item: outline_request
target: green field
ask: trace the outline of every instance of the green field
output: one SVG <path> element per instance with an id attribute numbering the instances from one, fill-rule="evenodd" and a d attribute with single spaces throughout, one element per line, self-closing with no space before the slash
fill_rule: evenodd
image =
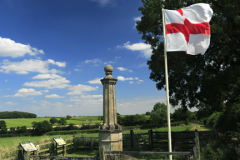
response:
<path id="1" fill-rule="evenodd" d="M 59 136 L 59 135 L 51 136 L 46 136 L 22 137 L 12 137 L 0 138 L 0 150 L 6 148 L 16 147 L 20 142 L 31 141 L 34 143 L 34 144 L 43 142 L 44 140 L 51 139 L 54 137 Z M 191 125 L 183 126 L 171 127 L 172 132 L 186 131 L 186 129 L 193 131 L 196 129 L 198 129 L 198 131 L 208 130 L 210 130 L 202 125 L 198 125 L 190 124 Z M 78 134 L 74 136 L 93 137 L 98 137 L 98 133 L 92 133 L 90 134 Z M 147 133 L 149 129 L 139 130 L 141 129 L 137 129 L 133 131 L 135 134 L 140 133 Z M 165 128 L 161 128 L 153 129 L 153 131 L 162 131 L 167 132 L 167 127 L 163 127 Z M 73 137 L 73 135 L 61 135 L 62 138 L 66 138 Z M 125 130 L 127 131 L 123 131 L 123 134 L 130 134 L 130 130 Z"/>
<path id="2" fill-rule="evenodd" d="M 35 121 L 36 122 L 40 122 L 46 120 L 48 121 L 52 118 L 50 117 L 48 118 L 26 118 L 10 119 L 0 119 L 0 120 L 4 120 L 6 122 L 7 128 L 14 127 L 15 127 L 15 128 L 19 126 L 19 127 L 24 126 L 28 127 L 32 127 L 32 125 L 31 123 Z M 89 121 L 91 118 L 92 122 L 90 123 L 102 123 L 102 121 L 97 119 L 100 116 L 86 116 L 82 117 L 73 117 L 72 119 L 68 120 L 67 119 L 67 124 L 68 124 L 72 123 L 77 125 L 78 124 L 82 124 L 82 119 L 83 120 L 86 120 L 83 122 L 84 124 L 88 124 L 91 122 Z M 60 124 L 55 123 L 54 125 L 56 126 Z M 58 120 L 61 118 L 57 118 Z"/>

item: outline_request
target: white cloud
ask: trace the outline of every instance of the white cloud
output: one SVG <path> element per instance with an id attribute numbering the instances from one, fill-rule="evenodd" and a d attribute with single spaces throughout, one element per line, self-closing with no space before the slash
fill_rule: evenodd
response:
<path id="1" fill-rule="evenodd" d="M 93 87 L 85 85 L 83 85 L 79 84 L 79 85 L 72 86 L 68 89 L 72 92 L 68 92 L 67 95 L 78 95 L 85 94 L 83 92 L 87 91 L 91 91 L 96 90 L 100 87 Z"/>
<path id="2" fill-rule="evenodd" d="M 134 21 L 141 21 L 141 17 L 134 17 Z"/>
<path id="3" fill-rule="evenodd" d="M 99 6 L 105 7 L 111 5 L 109 6 L 115 7 L 117 4 L 117 0 L 92 0 L 90 1 L 97 2 L 101 5 Z"/>
<path id="4" fill-rule="evenodd" d="M 34 79 L 55 79 L 64 78 L 62 76 L 55 74 L 39 74 L 31 78 Z"/>
<path id="5" fill-rule="evenodd" d="M 123 44 L 125 45 L 122 46 L 118 45 L 117 48 L 125 48 L 129 50 L 136 51 L 141 51 L 141 57 L 150 58 L 150 57 L 152 53 L 151 45 L 143 43 L 136 43 L 131 45 L 129 41 Z"/>
<path id="6" fill-rule="evenodd" d="M 121 58 L 121 56 L 115 56 L 115 60 L 117 60 Z"/>
<path id="7" fill-rule="evenodd" d="M 55 64 L 55 61 L 48 59 L 50 60 L 45 61 L 34 59 L 36 60 L 30 59 L 31 60 L 26 60 L 26 59 L 21 62 L 12 62 L 7 59 L 6 59 L 1 63 L 4 64 L 0 66 L 0 72 L 8 73 L 12 72 L 16 72 L 18 74 L 28 74 L 30 72 L 48 73 L 53 73 L 51 74 L 59 73 L 63 73 L 59 70 L 53 69 L 49 70 L 49 64 L 53 64 L 53 61 Z"/>
<path id="8" fill-rule="evenodd" d="M 136 83 L 141 84 L 139 83 L 144 82 L 144 80 L 140 80 Z"/>
<path id="9" fill-rule="evenodd" d="M 118 76 L 117 79 L 121 81 L 132 80 L 134 79 L 132 77 L 126 78 L 122 76 Z"/>
<path id="10" fill-rule="evenodd" d="M 135 76 L 135 80 L 138 80 L 140 78 L 136 77 Z"/>
<path id="11" fill-rule="evenodd" d="M 110 61 L 106 61 L 108 62 L 104 62 L 104 64 L 109 64 L 114 63 L 116 62 Z"/>
<path id="12" fill-rule="evenodd" d="M 44 87 L 48 89 L 59 88 L 63 88 L 70 87 L 69 83 L 70 83 L 72 82 L 68 80 L 64 77 L 60 76 L 59 78 L 46 80 L 42 81 L 36 81 L 26 82 L 22 85 L 25 86 L 40 87 Z M 45 76 L 46 79 L 47 75 L 39 75 L 40 76 L 36 75 L 38 76 L 37 78 L 44 78 L 44 76 Z M 36 78 L 36 76 L 34 77 Z"/>
<path id="13" fill-rule="evenodd" d="M 131 70 L 129 70 L 129 72 L 134 72 Z"/>
<path id="14" fill-rule="evenodd" d="M 81 71 L 81 69 L 74 69 L 74 71 Z"/>
<path id="15" fill-rule="evenodd" d="M 5 57 L 9 56 L 13 58 L 19 57 L 23 57 L 26 54 L 28 54 L 32 56 L 36 56 L 38 54 L 44 54 L 43 50 L 39 50 L 30 46 L 31 45 L 25 45 L 20 43 L 16 43 L 16 42 L 8 38 L 4 38 L 0 37 L 0 56 Z"/>
<path id="16" fill-rule="evenodd" d="M 45 98 L 64 98 L 64 96 L 60 96 L 56 94 L 52 94 L 50 95 L 46 95 Z"/>
<path id="17" fill-rule="evenodd" d="M 6 82 L 8 82 L 7 78 L 5 81 Z"/>
<path id="18" fill-rule="evenodd" d="M 81 95 L 81 98 L 86 98 L 90 99 L 95 98 L 103 98 L 103 96 L 101 95 Z"/>
<path id="19" fill-rule="evenodd" d="M 4 104 L 9 105 L 17 105 L 17 103 L 11 102 L 7 102 Z"/>
<path id="20" fill-rule="evenodd" d="M 101 60 L 97 59 L 92 59 L 94 60 L 86 60 L 85 63 L 92 63 L 96 64 L 97 63 L 101 63 Z"/>
<path id="21" fill-rule="evenodd" d="M 93 80 L 87 81 L 91 84 L 101 84 L 101 81 L 100 80 L 104 78 L 96 78 Z"/>
<path id="22" fill-rule="evenodd" d="M 137 22 L 137 21 L 141 21 L 141 17 L 134 17 L 134 21 Z M 137 26 L 136 22 L 134 28 L 136 28 L 136 24 Z"/>
<path id="23" fill-rule="evenodd" d="M 43 94 L 39 91 L 34 90 L 36 89 L 28 88 L 30 89 L 26 88 L 23 88 L 19 90 L 18 91 L 15 95 L 8 95 L 3 97 L 21 97 L 34 96 L 41 95 Z"/>
<path id="24" fill-rule="evenodd" d="M 128 69 L 121 67 L 116 68 L 120 71 L 124 71 Z"/>
<path id="25" fill-rule="evenodd" d="M 128 83 L 132 84 L 135 82 L 131 81 Z"/>

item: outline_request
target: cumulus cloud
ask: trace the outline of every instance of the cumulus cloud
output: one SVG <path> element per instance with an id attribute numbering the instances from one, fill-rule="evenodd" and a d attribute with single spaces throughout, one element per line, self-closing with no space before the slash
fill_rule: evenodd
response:
<path id="1" fill-rule="evenodd" d="M 103 98 L 103 96 L 101 95 L 81 95 L 81 98 L 86 98 L 90 99 L 95 98 Z"/>
<path id="2" fill-rule="evenodd" d="M 132 80 L 134 79 L 132 77 L 126 78 L 122 76 L 118 76 L 117 79 L 121 81 Z"/>
<path id="3" fill-rule="evenodd" d="M 122 67 L 118 67 L 116 68 L 120 71 L 124 71 L 128 69 Z"/>
<path id="4" fill-rule="evenodd" d="M 23 88 L 19 90 L 18 91 L 15 95 L 8 95 L 3 97 L 21 97 L 34 96 L 41 95 L 43 94 L 39 91 L 34 90 L 36 89 L 28 88 Z"/>
<path id="5" fill-rule="evenodd" d="M 117 4 L 117 0 L 92 0 L 90 1 L 97 2 L 99 3 L 101 7 L 112 6 L 110 7 L 115 7 Z"/>
<path id="6" fill-rule="evenodd" d="M 131 81 L 128 83 L 132 84 L 135 82 Z"/>
<path id="7" fill-rule="evenodd" d="M 7 102 L 4 104 L 9 105 L 17 105 L 17 103 L 11 102 Z"/>
<path id="8" fill-rule="evenodd" d="M 101 84 L 101 81 L 100 80 L 104 78 L 96 78 L 93 80 L 87 81 L 91 84 Z"/>
<path id="9" fill-rule="evenodd" d="M 109 64 L 114 63 L 116 62 L 110 61 L 106 61 L 108 62 L 104 62 L 104 64 Z"/>
<path id="10" fill-rule="evenodd" d="M 137 22 L 137 21 L 141 21 L 141 17 L 134 17 L 134 21 Z M 136 24 L 137 26 L 136 22 L 134 28 L 136 28 Z"/>
<path id="11" fill-rule="evenodd" d="M 96 64 L 97 63 L 101 63 L 101 60 L 97 59 L 92 59 L 94 60 L 86 60 L 85 63 L 92 63 Z"/>
<path id="12" fill-rule="evenodd" d="M 81 71 L 81 69 L 74 69 L 74 71 Z"/>
<path id="13" fill-rule="evenodd" d="M 8 38 L 4 38 L 0 37 L 0 56 L 5 57 L 10 57 L 14 58 L 18 57 L 22 57 L 26 54 L 28 54 L 32 56 L 36 56 L 38 54 L 44 54 L 43 50 L 39 50 L 30 46 L 31 45 L 25 45 L 20 43 L 16 43 L 16 42 Z"/>
<path id="14" fill-rule="evenodd" d="M 55 79 L 64 78 L 62 76 L 55 74 L 39 74 L 31 78 L 34 79 Z"/>
<path id="15" fill-rule="evenodd" d="M 128 70 L 127 68 L 120 67 L 116 68 L 120 71 L 125 71 L 134 72 L 132 70 Z"/>
<path id="16" fill-rule="evenodd" d="M 58 78 L 46 80 L 40 81 L 36 81 L 26 82 L 22 85 L 24 86 L 39 87 L 44 87 L 48 89 L 59 88 L 61 89 L 62 88 L 70 87 L 69 83 L 70 83 L 72 82 L 68 80 L 64 77 L 60 76 Z M 46 75 L 36 75 L 38 76 L 37 78 L 41 78 L 41 76 L 42 76 L 43 79 L 44 77 L 44 76 L 48 77 Z M 36 76 L 34 77 L 36 80 Z"/>
<path id="17" fill-rule="evenodd" d="M 27 74 L 30 72 L 48 73 L 53 73 L 51 74 L 59 73 L 63 73 L 59 70 L 53 69 L 49 70 L 49 64 L 54 64 L 59 66 L 54 60 L 48 59 L 47 61 L 37 60 L 39 59 L 32 60 L 34 59 L 26 60 L 26 59 L 21 62 L 12 62 L 7 59 L 3 60 L 2 64 L 0 67 L 0 72 L 8 73 L 12 72 L 16 72 L 18 74 Z M 66 62 L 58 62 L 62 64 L 60 66 L 64 66 L 64 63 Z"/>
<path id="18" fill-rule="evenodd" d="M 67 95 L 78 95 L 85 94 L 83 92 L 87 91 L 91 91 L 96 90 L 100 87 L 95 87 L 84 85 L 78 84 L 80 85 L 75 85 L 70 87 L 69 90 L 72 92 L 68 92 Z"/>
<path id="19" fill-rule="evenodd" d="M 141 55 L 141 57 L 150 58 L 150 57 L 152 53 L 151 45 L 143 43 L 136 43 L 131 45 L 129 41 L 125 43 L 124 44 L 123 46 L 119 45 L 118 44 L 117 48 L 125 48 L 129 50 L 136 51 L 140 51 L 141 53 L 140 57 Z"/>
<path id="20" fill-rule="evenodd" d="M 64 96 L 60 96 L 56 94 L 52 94 L 50 95 L 46 95 L 45 98 L 64 98 Z"/>

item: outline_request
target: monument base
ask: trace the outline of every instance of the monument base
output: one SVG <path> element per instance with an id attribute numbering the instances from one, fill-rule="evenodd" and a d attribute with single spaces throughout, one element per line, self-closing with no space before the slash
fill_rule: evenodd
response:
<path id="1" fill-rule="evenodd" d="M 99 130 L 99 148 L 103 146 L 105 147 L 105 151 L 123 151 L 123 143 L 122 134 L 122 130 Z"/>

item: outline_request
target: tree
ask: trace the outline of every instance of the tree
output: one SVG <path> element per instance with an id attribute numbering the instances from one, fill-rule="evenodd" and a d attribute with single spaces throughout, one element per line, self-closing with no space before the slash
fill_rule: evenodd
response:
<path id="1" fill-rule="evenodd" d="M 67 115 L 66 118 L 68 120 L 70 120 L 72 117 L 73 116 Z"/>
<path id="2" fill-rule="evenodd" d="M 53 126 L 54 123 L 58 123 L 58 120 L 54 117 L 53 116 L 50 120 L 50 122 Z"/>
<path id="3" fill-rule="evenodd" d="M 152 111 L 151 112 L 150 118 L 153 124 L 157 125 L 158 126 L 163 126 L 167 121 L 167 106 L 163 103 L 156 103 L 154 106 Z"/>
<path id="4" fill-rule="evenodd" d="M 184 121 L 188 118 L 189 120 L 191 117 L 191 112 L 182 108 L 177 108 L 179 109 L 175 109 L 174 113 L 172 115 L 173 120 L 176 121 Z"/>
<path id="5" fill-rule="evenodd" d="M 151 115 L 151 112 L 146 112 L 146 115 Z"/>
<path id="6" fill-rule="evenodd" d="M 6 128 L 6 122 L 3 120 L 1 120 L 0 123 L 0 129 L 4 127 Z"/>
<path id="7" fill-rule="evenodd" d="M 59 121 L 57 122 L 61 125 L 63 125 L 67 124 L 66 119 L 67 118 L 61 117 Z"/>
<path id="8" fill-rule="evenodd" d="M 139 8 L 142 14 L 141 21 L 137 22 L 137 29 L 141 35 L 146 44 L 150 44 L 153 50 L 153 54 L 147 63 L 151 71 L 150 78 L 157 83 L 156 86 L 159 91 L 165 87 L 164 54 L 163 41 L 162 16 L 161 7 L 163 3 L 166 9 L 170 9 L 175 10 L 195 3 L 204 2 L 209 4 L 213 10 L 214 14 L 210 22 L 211 28 L 211 42 L 209 47 L 204 55 L 191 56 L 181 52 L 168 53 L 169 85 L 170 103 L 174 106 L 180 105 L 185 109 L 196 106 L 199 110 L 196 117 L 200 118 L 207 117 L 216 112 L 216 113 L 209 122 L 213 122 L 216 133 L 210 141 L 208 146 L 203 151 L 203 159 L 238 159 L 240 156 L 239 150 L 236 150 L 238 144 L 231 139 L 240 139 L 239 130 L 240 119 L 235 115 L 239 115 L 240 101 L 239 93 L 240 93 L 240 49 L 239 45 L 240 29 L 240 1 L 232 0 L 224 1 L 226 0 L 193 0 L 195 1 L 184 0 L 180 1 L 176 0 L 142 0 L 143 6 Z"/>
<path id="9" fill-rule="evenodd" d="M 35 130 L 36 132 L 42 134 L 40 133 L 44 133 L 52 130 L 52 125 L 50 124 L 51 123 L 45 120 L 44 121 L 35 123 Z"/>
<path id="10" fill-rule="evenodd" d="M 168 66 L 169 70 L 168 74 L 169 78 L 169 86 L 170 102 L 172 106 L 180 105 L 186 109 L 187 107 L 191 108 L 202 102 L 209 108 L 208 116 L 215 112 L 222 111 L 224 105 L 229 106 L 233 105 L 235 103 L 239 103 L 238 94 L 240 91 L 240 56 L 239 52 L 240 46 L 239 42 L 240 32 L 240 1 L 230 0 L 227 3 L 223 0 L 206 0 L 203 2 L 209 3 L 214 12 L 214 16 L 210 22 L 211 28 L 211 42 L 208 49 L 204 55 L 191 56 L 182 52 L 168 53 Z M 150 77 L 153 81 L 157 82 L 156 87 L 160 90 L 165 87 L 165 74 L 163 41 L 162 16 L 161 7 L 163 3 L 166 9 L 171 9 L 173 10 L 188 6 L 194 3 L 202 2 L 202 0 L 197 0 L 193 1 L 185 0 L 180 1 L 176 0 L 142 0 L 143 6 L 139 8 L 142 14 L 141 21 L 138 21 L 136 27 L 140 34 L 142 34 L 142 38 L 146 43 L 151 45 L 153 52 L 151 59 L 147 63 L 151 72 Z M 201 105 L 198 106 L 201 110 Z"/>

